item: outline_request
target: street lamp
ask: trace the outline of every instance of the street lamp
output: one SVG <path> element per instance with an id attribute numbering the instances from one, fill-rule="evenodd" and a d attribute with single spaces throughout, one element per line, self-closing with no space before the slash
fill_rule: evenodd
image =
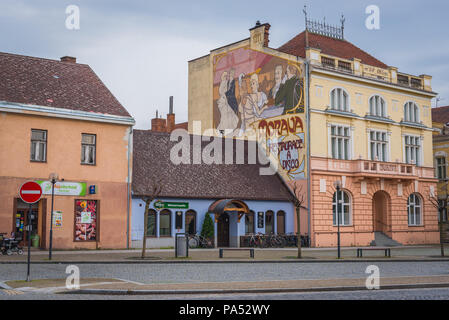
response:
<path id="1" fill-rule="evenodd" d="M 50 230 L 49 255 L 49 260 L 53 259 L 52 258 L 52 248 L 53 228 L 53 221 L 54 201 L 54 187 L 59 178 L 57 173 L 51 173 L 49 176 L 50 181 L 52 185 L 52 191 L 51 210 Z"/>
<path id="2" fill-rule="evenodd" d="M 337 225 L 337 237 L 338 255 L 338 259 L 342 258 L 341 257 L 340 242 L 340 223 L 339 204 L 339 197 L 341 186 L 341 182 L 342 181 L 338 180 L 334 182 L 334 186 L 336 189 L 337 190 L 336 195 L 336 205 Z"/>

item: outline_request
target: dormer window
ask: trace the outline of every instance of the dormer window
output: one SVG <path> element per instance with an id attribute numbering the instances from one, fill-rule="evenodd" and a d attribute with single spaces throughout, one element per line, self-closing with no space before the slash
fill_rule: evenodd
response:
<path id="1" fill-rule="evenodd" d="M 331 109 L 343 111 L 349 111 L 349 97 L 347 93 L 344 89 L 340 88 L 336 88 L 331 91 L 330 96 L 330 105 Z"/>
<path id="2" fill-rule="evenodd" d="M 419 123 L 419 108 L 416 103 L 412 102 L 407 102 L 404 106 L 404 121 L 408 122 Z"/>

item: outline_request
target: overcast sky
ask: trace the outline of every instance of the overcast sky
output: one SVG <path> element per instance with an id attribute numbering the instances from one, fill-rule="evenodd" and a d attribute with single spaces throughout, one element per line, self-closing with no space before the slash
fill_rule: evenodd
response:
<path id="1" fill-rule="evenodd" d="M 433 76 L 433 89 L 441 95 L 440 105 L 449 105 L 449 2 L 444 0 L 413 1 L 407 0 L 382 1 L 338 0 L 331 1 L 325 0 L 304 1 L 292 0 L 261 1 L 169 0 L 162 1 L 134 0 L 53 0 L 0 0 L 0 51 L 54 59 L 67 55 L 76 56 L 78 62 L 90 65 L 116 97 L 136 120 L 138 129 L 150 128 L 150 119 L 154 117 L 157 108 L 164 117 L 168 111 L 168 97 L 173 94 L 177 122 L 187 121 L 187 61 L 205 55 L 212 49 L 249 37 L 248 29 L 254 26 L 257 20 L 270 23 L 270 47 L 277 48 L 304 29 L 303 5 L 307 4 L 310 17 L 318 19 L 326 18 L 326 22 L 338 24 L 342 13 L 346 16 L 345 38 L 390 66 L 398 67 L 399 71 L 416 75 L 428 74 Z M 380 30 L 368 30 L 365 26 L 365 8 L 372 3 L 380 8 Z M 80 8 L 80 30 L 69 30 L 65 27 L 66 7 L 73 4 Z"/>

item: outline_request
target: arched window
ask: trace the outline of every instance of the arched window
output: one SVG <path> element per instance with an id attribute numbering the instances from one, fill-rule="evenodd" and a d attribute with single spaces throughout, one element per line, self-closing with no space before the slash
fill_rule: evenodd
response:
<path id="1" fill-rule="evenodd" d="M 156 215 L 156 211 L 153 209 L 149 209 L 148 214 L 147 227 L 147 231 L 146 235 L 149 236 L 156 236 L 157 224 Z"/>
<path id="2" fill-rule="evenodd" d="M 422 210 L 421 199 L 419 195 L 415 193 L 409 196 L 407 205 L 408 211 L 408 224 L 411 226 L 421 225 L 421 214 Z"/>
<path id="3" fill-rule="evenodd" d="M 281 210 L 277 212 L 277 234 L 285 234 L 285 212 Z"/>
<path id="4" fill-rule="evenodd" d="M 245 214 L 245 234 L 250 234 L 255 233 L 255 225 L 254 221 L 255 217 L 255 212 L 251 210 L 250 211 L 250 212 Z"/>
<path id="5" fill-rule="evenodd" d="M 375 116 L 381 117 L 385 117 L 387 116 L 386 111 L 386 105 L 385 100 L 381 97 L 377 95 L 371 97 L 369 101 L 370 109 L 370 115 Z"/>
<path id="6" fill-rule="evenodd" d="M 159 221 L 160 219 L 159 228 L 159 235 L 160 237 L 164 237 L 171 236 L 171 211 L 166 209 L 162 210 L 160 213 Z"/>
<path id="7" fill-rule="evenodd" d="M 333 222 L 334 226 L 340 225 L 341 226 L 350 225 L 350 217 L 351 207 L 350 198 L 347 192 L 340 190 L 339 193 L 335 192 L 333 196 Z M 337 195 L 338 197 L 338 208 L 337 205 Z"/>
<path id="8" fill-rule="evenodd" d="M 345 90 L 341 88 L 336 88 L 331 91 L 330 96 L 330 103 L 331 109 L 343 111 L 349 111 L 349 97 Z"/>
<path id="9" fill-rule="evenodd" d="M 185 214 L 185 232 L 191 235 L 197 234 L 196 233 L 196 212 L 193 210 L 188 210 Z"/>
<path id="10" fill-rule="evenodd" d="M 407 102 L 404 106 L 404 120 L 407 122 L 419 123 L 419 108 L 416 103 L 412 102 Z"/>
<path id="11" fill-rule="evenodd" d="M 274 232 L 274 212 L 270 210 L 265 213 L 265 234 L 270 234 Z"/>

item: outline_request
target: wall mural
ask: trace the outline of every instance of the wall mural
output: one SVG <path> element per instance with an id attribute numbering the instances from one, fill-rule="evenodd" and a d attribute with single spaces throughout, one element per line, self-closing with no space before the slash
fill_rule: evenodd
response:
<path id="1" fill-rule="evenodd" d="M 267 150 L 278 162 L 282 174 L 290 180 L 304 179 L 306 174 L 305 121 L 305 110 L 304 77 L 303 65 L 258 51 L 243 47 L 215 56 L 213 62 L 214 66 L 213 83 L 214 121 L 214 127 L 229 136 L 242 136 L 249 130 L 254 130 L 259 133 L 264 131 Z"/>

